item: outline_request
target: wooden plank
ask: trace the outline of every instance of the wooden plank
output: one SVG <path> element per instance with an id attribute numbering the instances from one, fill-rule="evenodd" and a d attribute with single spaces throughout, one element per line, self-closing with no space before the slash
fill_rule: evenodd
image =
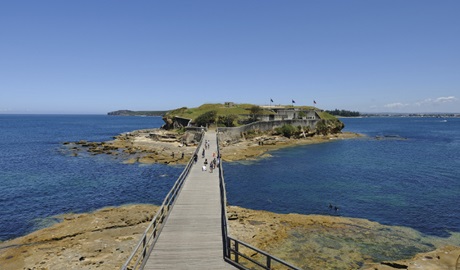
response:
<path id="1" fill-rule="evenodd" d="M 201 158 L 201 150 L 204 146 L 200 149 L 198 161 L 191 169 L 182 189 L 160 235 L 144 269 L 148 270 L 154 269 L 236 269 L 224 261 L 223 256 L 223 250 L 221 226 L 221 213 L 219 179 L 219 175 L 217 170 L 212 173 L 208 171 L 202 171 L 203 163 L 206 157 L 209 163 L 213 158 L 212 154 L 217 152 L 217 144 L 215 132 L 207 131 L 204 139 L 210 141 L 210 149 L 206 150 L 205 158 Z"/>

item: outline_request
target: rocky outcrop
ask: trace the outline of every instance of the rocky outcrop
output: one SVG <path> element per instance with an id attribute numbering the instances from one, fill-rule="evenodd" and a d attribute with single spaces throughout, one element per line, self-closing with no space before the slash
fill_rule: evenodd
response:
<path id="1" fill-rule="evenodd" d="M 147 163 L 182 164 L 187 163 L 193 154 L 197 145 L 201 139 L 201 132 L 195 131 L 188 131 L 182 134 L 174 131 L 170 131 L 159 129 L 149 129 L 145 130 L 139 130 L 118 135 L 112 141 L 102 142 L 90 142 L 86 141 L 70 142 L 64 142 L 66 152 L 70 152 L 70 155 L 77 156 L 86 154 L 93 155 L 99 155 L 104 154 L 120 160 L 125 163 L 136 163 L 134 162 Z"/>
<path id="2" fill-rule="evenodd" d="M 410 228 L 383 225 L 369 220 L 334 216 L 316 215 L 282 214 L 246 209 L 234 206 L 228 206 L 228 211 L 230 234 L 236 238 L 278 257 L 302 269 L 361 269 L 370 270 L 421 269 L 428 270 L 455 269 L 456 260 L 460 254 L 460 246 L 448 246 L 458 242 L 458 234 L 446 239 L 426 236 Z M 247 255 L 253 257 L 252 253 Z"/>
<path id="3" fill-rule="evenodd" d="M 174 116 L 172 117 L 168 115 L 167 115 L 163 117 L 163 121 L 166 123 L 162 126 L 162 129 L 168 130 L 185 128 L 186 127 L 190 126 L 192 119 Z"/>
<path id="4" fill-rule="evenodd" d="M 348 139 L 362 137 L 360 134 L 344 132 L 344 133 L 321 135 L 308 134 L 304 137 L 298 138 L 288 138 L 278 135 L 271 135 L 264 133 L 255 133 L 248 136 L 244 136 L 235 142 L 232 138 L 228 138 L 224 135 L 219 137 L 220 139 L 220 150 L 224 161 L 233 161 L 249 159 L 253 159 L 261 157 L 266 157 L 270 156 L 270 151 L 276 150 L 281 148 L 299 145 L 313 144 L 329 142 L 335 140 Z"/>
<path id="5" fill-rule="evenodd" d="M 316 125 L 315 130 L 316 134 L 323 135 L 332 134 L 336 134 L 341 132 L 345 126 L 344 123 L 337 119 L 320 119 Z"/>
<path id="6" fill-rule="evenodd" d="M 287 214 L 277 214 L 269 212 L 252 210 L 234 206 L 228 206 L 228 223 L 230 235 L 251 245 L 268 252 L 302 269 L 354 269 L 377 270 L 412 269 L 438 270 L 455 269 L 456 260 L 460 254 L 460 247 L 447 244 L 458 241 L 458 235 L 449 239 L 429 238 L 409 228 L 387 226 L 366 220 L 333 216 Z M 19 238 L 0 243 L 0 269 L 81 269 L 85 270 L 94 269 L 108 270 L 119 269 L 130 255 L 158 208 L 152 205 L 127 205 L 119 207 L 109 207 L 91 213 L 79 214 L 67 214 L 55 217 L 61 221 L 49 227 Z"/>
<path id="7" fill-rule="evenodd" d="M 84 214 L 68 214 L 55 217 L 62 221 L 50 227 L 32 233 L 23 237 L 0 243 L 0 263 L 1 269 L 71 269 L 119 269 L 129 256 L 158 207 L 150 205 L 128 205 L 121 207 L 108 207 L 92 213 Z"/>

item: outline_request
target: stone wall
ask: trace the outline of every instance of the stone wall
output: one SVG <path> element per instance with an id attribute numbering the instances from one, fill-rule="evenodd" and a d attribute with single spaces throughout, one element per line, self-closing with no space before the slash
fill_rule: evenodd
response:
<path id="1" fill-rule="evenodd" d="M 278 127 L 280 127 L 286 124 L 290 125 L 295 126 L 309 127 L 311 129 L 315 129 L 316 125 L 319 120 L 291 119 L 293 120 L 284 120 L 264 121 L 260 121 L 237 127 L 220 127 L 217 129 L 219 140 L 224 141 L 237 141 L 241 139 L 243 133 L 253 130 L 256 131 L 270 131 Z"/>
<path id="2" fill-rule="evenodd" d="M 199 129 L 194 130 L 192 129 L 188 129 L 184 135 L 184 143 L 188 145 L 198 144 L 201 140 L 203 135 L 203 129 L 201 128 Z"/>

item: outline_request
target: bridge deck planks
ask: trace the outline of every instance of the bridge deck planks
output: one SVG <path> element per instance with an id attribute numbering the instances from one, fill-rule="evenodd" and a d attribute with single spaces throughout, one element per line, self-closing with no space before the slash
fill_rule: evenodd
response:
<path id="1" fill-rule="evenodd" d="M 220 200 L 219 175 L 217 170 L 210 174 L 208 165 L 208 170 L 203 172 L 201 167 L 203 166 L 204 158 L 201 158 L 201 147 L 197 164 L 193 165 L 171 212 L 144 269 L 148 270 L 155 269 L 236 269 L 223 260 L 223 252 L 220 213 Z M 217 152 L 216 132 L 208 131 L 205 135 L 205 140 L 210 140 L 210 149 L 206 150 L 206 157 L 209 163 L 212 159 L 212 154 Z"/>

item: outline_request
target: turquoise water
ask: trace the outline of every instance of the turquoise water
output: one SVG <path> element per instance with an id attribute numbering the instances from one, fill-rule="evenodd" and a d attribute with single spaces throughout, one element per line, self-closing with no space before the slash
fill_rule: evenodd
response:
<path id="1" fill-rule="evenodd" d="M 388 225 L 399 225 L 413 228 L 426 234 L 438 236 L 448 236 L 450 232 L 460 232 L 460 119 L 416 118 L 353 118 L 341 120 L 346 124 L 345 130 L 366 134 L 366 138 L 334 141 L 329 143 L 288 148 L 272 152 L 273 157 L 256 161 L 248 162 L 225 164 L 225 177 L 229 203 L 249 208 L 284 213 L 319 214 L 364 218 Z M 329 204 L 339 207 L 339 211 L 330 210 Z"/>
<path id="2" fill-rule="evenodd" d="M 339 141 L 324 144 L 295 147 L 272 152 L 272 158 L 242 163 L 224 163 L 229 203 L 253 209 L 261 209 L 282 213 L 322 214 L 364 218 L 390 225 L 399 225 L 411 227 L 430 235 L 446 236 L 451 232 L 460 232 L 460 119 L 408 118 L 365 118 L 361 119 L 344 119 L 346 130 L 367 134 L 366 138 Z M 24 235 L 52 222 L 48 217 L 69 212 L 86 212 L 107 206 L 115 206 L 130 203 L 147 203 L 160 204 L 182 170 L 183 166 L 124 164 L 110 156 L 102 155 L 95 156 L 85 155 L 73 157 L 63 150 L 62 142 L 83 140 L 94 141 L 106 141 L 121 133 L 139 129 L 160 127 L 163 122 L 160 117 L 121 117 L 94 115 L 0 115 L 0 241 Z M 329 203 L 339 206 L 339 212 L 332 211 L 328 208 Z M 389 136 L 385 139 L 376 139 L 375 136 Z"/>

